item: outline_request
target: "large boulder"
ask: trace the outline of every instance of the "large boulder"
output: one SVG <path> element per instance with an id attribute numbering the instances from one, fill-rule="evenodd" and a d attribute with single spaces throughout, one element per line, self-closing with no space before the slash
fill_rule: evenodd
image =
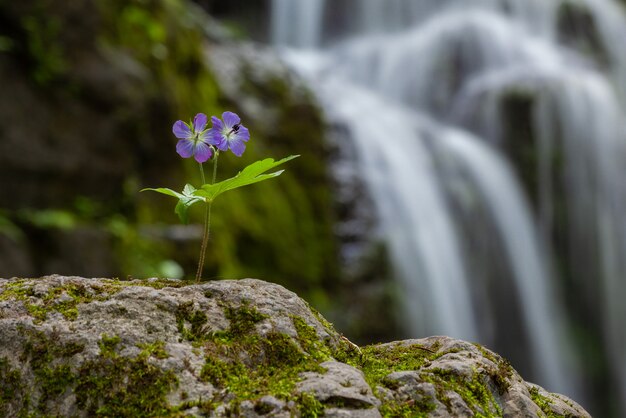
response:
<path id="1" fill-rule="evenodd" d="M 583 409 L 571 400 L 524 381 L 506 360 L 482 346 L 446 337 L 433 337 L 362 347 L 350 343 L 303 300 L 281 286 L 253 279 L 196 283 L 159 279 L 125 281 L 114 279 L 88 279 L 77 277 L 50 276 L 37 279 L 0 279 L 0 416 L 100 416 L 120 417 L 159 416 L 326 417 L 468 416 L 542 417 L 547 416 L 590 417 Z"/>

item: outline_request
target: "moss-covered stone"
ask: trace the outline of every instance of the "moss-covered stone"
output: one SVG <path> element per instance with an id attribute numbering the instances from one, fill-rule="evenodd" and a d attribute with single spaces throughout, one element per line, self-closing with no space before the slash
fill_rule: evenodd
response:
<path id="1" fill-rule="evenodd" d="M 300 317 L 296 316 L 292 316 L 292 320 L 297 332 L 297 340 L 301 348 L 312 356 L 316 360 L 319 362 L 323 362 L 332 358 L 332 351 L 326 342 L 320 340 L 314 328 L 306 323 L 306 321 Z"/>
<path id="2" fill-rule="evenodd" d="M 27 338 L 22 355 L 22 361 L 28 362 L 34 376 L 35 388 L 22 387 L 21 390 L 30 394 L 30 402 L 24 402 L 20 413 L 29 412 L 32 404 L 38 414 L 54 414 L 56 409 L 53 401 L 73 387 L 76 377 L 68 363 L 69 359 L 84 350 L 84 345 L 77 342 L 58 343 L 53 335 L 48 335 L 42 332 L 22 329 L 21 333 Z"/>
<path id="3" fill-rule="evenodd" d="M 130 416 L 143 417 L 162 416 L 172 413 L 173 408 L 166 399 L 166 395 L 177 385 L 178 380 L 174 372 L 162 369 L 149 362 L 151 356 L 160 357 L 163 353 L 153 347 L 145 348 L 136 358 L 130 358 L 119 355 L 115 349 L 119 343 L 119 337 L 109 337 L 103 336 L 101 344 L 101 353 L 99 357 L 82 365 L 75 378 L 76 384 L 74 390 L 76 394 L 76 404 L 93 416 L 113 417 Z"/>
<path id="4" fill-rule="evenodd" d="M 499 395 L 501 395 L 507 392 L 510 387 L 510 380 L 514 374 L 514 370 L 509 361 L 501 357 L 497 357 L 495 354 L 488 350 L 480 344 L 474 343 L 484 357 L 492 361 L 498 367 L 494 372 L 490 374 L 496 386 Z"/>
<path id="5" fill-rule="evenodd" d="M 226 307 L 226 315 L 230 322 L 230 328 L 223 332 L 213 333 L 203 346 L 206 356 L 206 361 L 201 373 L 201 378 L 220 388 L 226 389 L 236 397 L 235 404 L 245 400 L 256 400 L 268 394 L 282 400 L 293 400 L 297 396 L 294 391 L 299 374 L 306 371 L 322 371 L 317 360 L 321 357 L 312 339 L 318 340 L 309 333 L 298 336 L 299 346 L 291 336 L 271 331 L 263 336 L 254 332 L 255 324 L 269 318 L 246 304 L 238 308 Z M 303 324 L 299 321 L 301 330 Z"/>
<path id="6" fill-rule="evenodd" d="M 430 363 L 447 354 L 455 353 L 459 349 L 439 350 L 438 344 L 428 347 L 417 345 L 397 344 L 393 345 L 385 344 L 362 347 L 359 352 L 352 350 L 335 352 L 335 357 L 358 368 L 364 373 L 366 381 L 372 388 L 385 387 L 394 390 L 398 388 L 398 382 L 388 380 L 388 376 L 393 372 L 408 371 L 419 371 L 420 380 L 433 384 L 436 390 L 436 399 L 425 399 L 391 400 L 381 396 L 382 405 L 380 409 L 382 415 L 388 417 L 417 417 L 426 416 L 437 407 L 434 402 L 438 401 L 449 407 L 448 393 L 453 392 L 459 395 L 476 416 L 491 417 L 501 416 L 502 410 L 490 388 L 489 376 L 476 372 L 470 380 L 448 369 L 426 368 Z M 500 376 L 499 389 L 507 386 L 512 370 L 507 362 L 490 355 L 503 370 L 494 376 Z"/>
<path id="7" fill-rule="evenodd" d="M 20 280 L 13 281 L 5 286 L 0 293 L 0 301 L 13 299 L 22 301 L 29 314 L 34 317 L 36 321 L 40 322 L 45 320 L 50 312 L 57 312 L 63 315 L 66 319 L 71 321 L 77 319 L 78 315 L 77 306 L 82 303 L 88 303 L 95 300 L 102 301 L 107 299 L 127 286 L 135 286 L 140 285 L 160 289 L 166 287 L 181 287 L 189 283 L 176 280 L 159 279 L 155 280 L 132 281 L 113 279 L 102 283 L 87 288 L 84 284 L 71 282 L 48 288 L 45 293 L 37 292 L 33 283 Z"/>
<path id="8" fill-rule="evenodd" d="M 24 389 L 24 385 L 20 371 L 17 369 L 12 367 L 6 357 L 2 357 L 0 360 L 0 388 L 3 388 L 0 392 L 0 415 L 5 416 L 10 416 L 11 411 L 8 404 L 11 402 L 18 403 L 23 402 L 23 407 L 27 409 L 29 402 L 28 394 Z"/>
<path id="9" fill-rule="evenodd" d="M 268 315 L 262 314 L 254 307 L 250 307 L 246 301 L 242 306 L 235 308 L 228 306 L 225 311 L 226 318 L 230 321 L 229 336 L 234 339 L 242 337 L 250 333 L 254 330 L 256 324 L 268 318 Z"/>
<path id="10" fill-rule="evenodd" d="M 204 328 L 207 321 L 207 317 L 205 313 L 199 310 L 194 309 L 193 302 L 188 302 L 178 306 L 176 313 L 176 317 L 178 330 L 183 339 L 190 341 L 202 341 L 206 336 L 206 331 Z"/>
<path id="11" fill-rule="evenodd" d="M 97 358 L 83 363 L 78 367 L 72 364 L 72 357 L 85 349 L 81 343 L 58 343 L 53 335 L 47 335 L 42 332 L 22 330 L 23 334 L 28 337 L 21 361 L 28 361 L 35 379 L 34 386 L 26 386 L 19 372 L 9 366 L 6 358 L 0 359 L 0 380 L 3 390 L 0 400 L 0 412 L 8 412 L 8 404 L 21 400 L 21 408 L 17 414 L 23 416 L 57 416 L 58 412 L 58 399 L 65 397 L 69 393 L 74 393 L 76 397 L 76 405 L 90 416 L 112 417 L 131 416 L 143 417 L 162 416 L 173 416 L 178 407 L 170 405 L 165 396 L 177 385 L 178 379 L 172 371 L 164 370 L 150 362 L 151 357 L 162 359 L 168 356 L 163 343 L 159 341 L 144 345 L 142 351 L 135 357 L 121 356 L 118 352 L 121 340 L 119 336 L 111 336 L 103 335 L 99 343 L 100 354 Z"/>
<path id="12" fill-rule="evenodd" d="M 377 409 L 383 417 L 419 417 L 467 414 L 484 417 L 497 417 L 510 413 L 509 404 L 534 414 L 538 407 L 549 417 L 564 416 L 589 417 L 574 403 L 526 384 L 505 360 L 481 346 L 443 337 L 358 347 L 334 331 L 326 321 L 318 320 L 305 304 L 284 288 L 256 280 L 220 282 L 156 291 L 146 286 L 147 282 L 53 277 L 32 280 L 0 280 L 4 299 L 0 308 L 5 316 L 0 319 L 0 377 L 0 413 L 9 416 L 182 416 L 200 413 L 219 417 L 278 411 L 298 416 L 318 417 L 326 412 Z M 89 298 L 76 321 L 69 321 L 59 315 L 47 315 L 39 322 L 24 314 L 23 301 L 54 294 L 66 294 L 80 283 L 83 288 L 76 297 Z M 146 319 L 160 322 L 160 327 L 143 326 Z M 117 317 L 110 315 L 122 307 L 127 312 Z M 158 289 L 168 283 L 152 281 Z"/>

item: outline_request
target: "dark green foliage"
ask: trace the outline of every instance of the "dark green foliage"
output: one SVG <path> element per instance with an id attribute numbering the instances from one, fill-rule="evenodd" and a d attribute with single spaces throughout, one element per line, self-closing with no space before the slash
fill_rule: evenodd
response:
<path id="1" fill-rule="evenodd" d="M 26 38 L 26 45 L 31 64 L 31 74 L 35 82 L 43 86 L 57 80 L 63 75 L 67 68 L 67 63 L 62 45 L 59 41 L 59 35 L 62 29 L 61 23 L 56 17 L 45 16 L 43 12 L 23 17 L 21 22 Z"/>

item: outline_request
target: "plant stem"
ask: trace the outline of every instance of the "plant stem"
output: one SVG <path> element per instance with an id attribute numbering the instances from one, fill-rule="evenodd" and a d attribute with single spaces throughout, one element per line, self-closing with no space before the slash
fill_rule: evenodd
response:
<path id="1" fill-rule="evenodd" d="M 206 250 L 208 242 L 210 231 L 211 213 L 212 201 L 208 201 L 206 205 L 205 211 L 204 230 L 199 261 L 198 269 L 196 275 L 196 283 L 200 282 L 202 272 L 205 258 Z M 217 168 L 217 162 L 219 154 L 219 150 L 215 150 L 215 155 L 213 161 L 213 173 L 212 184 L 214 184 L 216 180 Z M 201 162 L 200 164 L 201 180 L 203 185 L 206 183 L 204 170 Z"/>

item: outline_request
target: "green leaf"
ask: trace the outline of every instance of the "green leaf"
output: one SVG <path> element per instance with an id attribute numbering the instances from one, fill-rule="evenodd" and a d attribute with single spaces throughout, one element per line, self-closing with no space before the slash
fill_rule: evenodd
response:
<path id="1" fill-rule="evenodd" d="M 214 184 L 206 184 L 192 194 L 204 198 L 207 202 L 211 202 L 219 195 L 227 191 L 252 184 L 279 176 L 285 170 L 282 170 L 267 174 L 262 174 L 275 167 L 300 156 L 298 155 L 293 155 L 277 161 L 271 158 L 264 159 L 251 164 L 246 167 L 234 177 Z"/>
<path id="2" fill-rule="evenodd" d="M 196 190 L 192 185 L 186 184 L 183 190 L 183 197 L 179 198 L 179 201 L 176 206 L 175 211 L 179 217 L 182 223 L 187 224 L 188 222 L 188 209 L 194 204 L 201 201 L 204 201 L 204 199 L 193 195 Z"/>
<path id="3" fill-rule="evenodd" d="M 175 208 L 175 212 L 178 216 L 182 223 L 187 224 L 188 222 L 188 210 L 193 204 L 206 200 L 203 198 L 193 194 L 197 191 L 191 184 L 186 184 L 182 194 L 167 188 L 155 188 L 157 189 L 149 188 L 143 189 L 140 191 L 152 191 L 178 198 L 179 200 Z"/>

